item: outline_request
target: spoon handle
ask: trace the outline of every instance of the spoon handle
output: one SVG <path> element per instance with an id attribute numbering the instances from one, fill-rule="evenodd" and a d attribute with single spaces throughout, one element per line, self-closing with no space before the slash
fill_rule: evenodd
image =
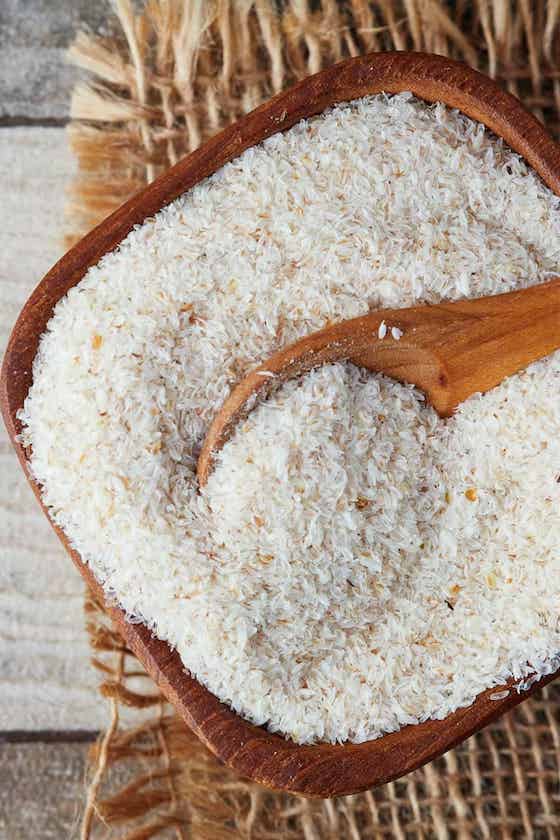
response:
<path id="1" fill-rule="evenodd" d="M 473 394 L 490 390 L 506 378 L 560 348 L 560 278 L 523 290 L 494 296 L 383 313 L 386 321 L 404 331 L 400 341 L 363 342 L 359 350 L 348 357 L 354 363 L 415 385 L 425 392 L 428 400 L 442 417 L 450 416 L 459 404 Z M 377 320 L 372 318 L 372 329 Z"/>

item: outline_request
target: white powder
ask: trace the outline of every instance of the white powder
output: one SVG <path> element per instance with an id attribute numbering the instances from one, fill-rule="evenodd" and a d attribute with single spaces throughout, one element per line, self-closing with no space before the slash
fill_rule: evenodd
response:
<path id="1" fill-rule="evenodd" d="M 554 669 L 559 649 L 560 353 L 532 366 L 484 397 L 470 399 L 453 420 L 441 422 L 412 389 L 345 365 L 329 366 L 283 388 L 251 415 L 226 448 L 204 495 L 199 495 L 195 475 L 197 454 L 209 422 L 236 381 L 275 350 L 333 321 L 364 315 L 371 307 L 394 307 L 506 291 L 542 281 L 560 265 L 559 202 L 519 158 L 475 123 L 441 106 L 429 108 L 407 95 L 363 99 L 301 124 L 248 152 L 136 229 L 58 304 L 34 364 L 34 382 L 22 413 L 25 442 L 33 445 L 32 467 L 52 514 L 108 591 L 134 619 L 141 619 L 177 648 L 186 666 L 209 688 L 246 717 L 303 742 L 319 739 L 360 741 L 429 717 L 442 717 L 490 686 Z"/>

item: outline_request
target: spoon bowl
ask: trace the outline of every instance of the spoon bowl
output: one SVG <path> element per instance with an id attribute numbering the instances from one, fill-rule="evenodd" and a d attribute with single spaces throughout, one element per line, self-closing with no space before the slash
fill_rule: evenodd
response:
<path id="1" fill-rule="evenodd" d="M 394 93 L 409 91 L 429 102 L 440 101 L 485 124 L 526 160 L 556 194 L 560 194 L 560 149 L 541 125 L 520 103 L 488 78 L 462 64 L 442 57 L 417 53 L 396 52 L 367 55 L 337 64 L 287 90 L 222 132 L 137 194 L 84 238 L 52 268 L 32 294 L 21 313 L 10 338 L 0 377 L 0 405 L 13 445 L 40 504 L 42 495 L 30 471 L 28 455 L 19 439 L 21 428 L 18 416 L 32 381 L 32 366 L 39 342 L 56 304 L 104 254 L 114 249 L 132 229 L 249 147 L 337 103 L 381 92 Z M 121 610 L 107 604 L 107 610 L 124 639 L 187 724 L 218 757 L 242 775 L 275 789 L 322 797 L 355 793 L 397 778 L 445 752 L 530 695 L 530 691 L 518 693 L 513 686 L 492 688 L 480 694 L 472 705 L 458 710 L 443 720 L 431 720 L 361 744 L 322 744 L 302 746 L 245 721 L 186 672 L 178 654 L 141 624 L 130 624 Z M 99 600 L 104 602 L 103 589 L 53 520 L 49 520 L 79 570 Z M 534 685 L 543 685 L 558 675 L 552 673 Z M 395 312 L 394 324 L 400 323 Z"/>
<path id="2" fill-rule="evenodd" d="M 560 348 L 560 278 L 520 291 L 476 299 L 396 310 L 383 310 L 343 322 L 314 333 L 276 353 L 242 379 L 229 395 L 209 428 L 198 460 L 197 473 L 200 486 L 205 485 L 217 454 L 232 434 L 236 426 L 262 398 L 284 382 L 323 364 L 346 361 L 419 387 L 441 417 L 449 417 L 460 403 L 475 393 L 487 391 L 528 365 Z"/>

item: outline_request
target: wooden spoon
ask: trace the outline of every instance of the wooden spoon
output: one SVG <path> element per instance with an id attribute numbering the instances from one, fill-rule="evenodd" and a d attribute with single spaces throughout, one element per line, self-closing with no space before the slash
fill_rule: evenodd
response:
<path id="1" fill-rule="evenodd" d="M 393 93 L 408 91 L 429 102 L 440 101 L 483 123 L 523 157 L 551 189 L 560 196 L 560 149 L 541 124 L 520 102 L 490 79 L 460 63 L 444 57 L 403 51 L 365 55 L 336 64 L 284 91 L 207 142 L 128 201 L 77 244 L 46 275 L 26 303 L 12 332 L 0 376 L 0 405 L 12 443 L 38 501 L 74 563 L 101 604 L 104 600 L 103 588 L 48 513 L 30 468 L 28 454 L 20 440 L 21 425 L 18 416 L 32 381 L 32 365 L 41 336 L 58 301 L 81 280 L 88 268 L 117 246 L 132 229 L 251 146 L 335 104 L 380 92 Z M 186 723 L 215 754 L 238 773 L 273 788 L 310 796 L 326 797 L 354 793 L 396 778 L 443 753 L 528 697 L 533 690 L 560 676 L 559 670 L 536 681 L 532 689 L 519 694 L 512 684 L 483 691 L 470 706 L 461 708 L 443 720 L 430 720 L 361 744 L 330 744 L 300 745 L 245 720 L 218 699 L 186 671 L 178 654 L 141 624 L 128 622 L 126 614 L 108 598 L 104 606 L 120 633 Z M 394 325 L 402 323 L 397 312 Z"/>
<path id="2" fill-rule="evenodd" d="M 321 365 L 345 360 L 419 387 L 441 417 L 449 417 L 459 404 L 474 393 L 487 391 L 528 365 L 560 348 L 560 278 L 519 291 L 471 300 L 393 310 L 383 310 L 343 322 L 314 333 L 276 353 L 241 380 L 228 397 L 211 424 L 198 459 L 197 474 L 201 487 L 206 483 L 217 454 L 232 434 L 237 424 L 265 397 L 282 383 Z"/>

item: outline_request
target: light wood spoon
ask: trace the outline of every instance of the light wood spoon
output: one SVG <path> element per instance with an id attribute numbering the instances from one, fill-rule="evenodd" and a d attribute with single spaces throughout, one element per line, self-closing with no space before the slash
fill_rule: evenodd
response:
<path id="1" fill-rule="evenodd" d="M 239 422 L 264 398 L 284 382 L 321 365 L 345 360 L 418 387 L 441 417 L 449 417 L 460 403 L 475 393 L 488 391 L 507 377 L 560 348 L 560 278 L 523 290 L 478 299 L 374 312 L 362 317 L 344 321 L 312 334 L 277 352 L 241 380 L 228 397 L 211 424 L 198 459 L 197 474 L 201 487 L 206 483 L 218 452 L 231 436 Z M 394 338 L 392 328 L 399 330 L 400 338 Z"/>

